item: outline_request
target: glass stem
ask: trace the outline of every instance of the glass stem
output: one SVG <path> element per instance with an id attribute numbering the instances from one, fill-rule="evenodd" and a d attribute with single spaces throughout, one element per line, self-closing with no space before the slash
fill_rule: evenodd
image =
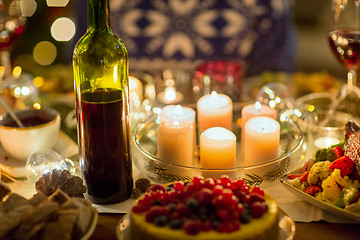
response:
<path id="1" fill-rule="evenodd" d="M 348 92 L 351 93 L 354 87 L 356 87 L 357 75 L 356 71 L 354 70 L 349 70 L 349 71 L 347 75 Z"/>
<path id="2" fill-rule="evenodd" d="M 1 74 L 0 76 L 2 82 L 5 78 L 6 79 L 11 76 L 11 65 L 10 56 L 10 52 L 6 51 L 0 51 L 0 58 L 1 66 L 5 67 L 4 68 L 4 70 L 1 70 L 0 73 Z"/>

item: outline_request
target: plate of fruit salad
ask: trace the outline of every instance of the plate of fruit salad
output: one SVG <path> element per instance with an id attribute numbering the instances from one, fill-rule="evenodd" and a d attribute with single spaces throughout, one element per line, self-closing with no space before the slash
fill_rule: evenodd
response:
<path id="1" fill-rule="evenodd" d="M 345 127 L 344 140 L 336 145 L 318 150 L 313 158 L 308 160 L 301 169 L 296 170 L 282 177 L 281 180 L 286 189 L 312 204 L 313 204 L 323 209 L 344 217 L 350 218 L 356 221 L 360 222 L 360 127 L 353 122 L 348 122 Z"/>

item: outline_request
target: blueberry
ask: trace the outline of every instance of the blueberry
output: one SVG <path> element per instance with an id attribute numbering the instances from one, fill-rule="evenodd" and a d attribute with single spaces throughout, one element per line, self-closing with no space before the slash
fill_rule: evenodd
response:
<path id="1" fill-rule="evenodd" d="M 155 225 L 160 227 L 165 226 L 168 222 L 168 217 L 166 216 L 159 216 L 158 218 L 157 216 L 154 220 L 154 223 Z"/>
<path id="2" fill-rule="evenodd" d="M 217 226 L 221 223 L 219 222 L 221 221 L 215 220 L 211 222 L 212 226 L 212 229 L 217 229 Z"/>
<path id="3" fill-rule="evenodd" d="M 198 201 L 196 199 L 192 198 L 190 198 L 186 203 L 189 208 L 193 210 L 196 210 L 198 206 Z"/>
<path id="4" fill-rule="evenodd" d="M 157 199 L 153 201 L 152 204 L 153 205 L 162 206 L 162 201 L 159 199 Z"/>
<path id="5" fill-rule="evenodd" d="M 202 206 L 201 205 L 198 209 L 198 211 L 197 211 L 199 215 L 209 215 L 210 211 L 208 207 Z"/>
<path id="6" fill-rule="evenodd" d="M 169 191 L 170 191 L 174 189 L 174 184 L 171 184 L 167 186 L 166 190 Z"/>
<path id="7" fill-rule="evenodd" d="M 169 225 L 171 229 L 179 229 L 181 228 L 183 224 L 181 220 L 177 219 L 174 219 L 170 221 Z"/>
<path id="8" fill-rule="evenodd" d="M 251 218 L 251 214 L 249 205 L 247 204 L 243 204 L 243 211 L 241 217 L 241 219 L 240 219 L 242 223 L 246 223 L 250 222 Z"/>
<path id="9" fill-rule="evenodd" d="M 171 203 L 167 205 L 168 209 L 172 212 L 176 210 L 177 209 L 177 205 L 175 203 Z"/>
<path id="10" fill-rule="evenodd" d="M 240 219 L 242 223 L 249 223 L 251 220 L 251 215 L 250 211 L 243 211 L 243 212 Z"/>

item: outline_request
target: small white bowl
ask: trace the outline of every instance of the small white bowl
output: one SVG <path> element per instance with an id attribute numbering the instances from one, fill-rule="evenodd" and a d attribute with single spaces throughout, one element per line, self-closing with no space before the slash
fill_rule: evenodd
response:
<path id="1" fill-rule="evenodd" d="M 6 113 L 0 116 L 0 140 L 2 145 L 8 154 L 19 160 L 26 162 L 27 158 L 33 153 L 39 150 L 47 148 L 52 149 L 56 143 L 59 135 L 61 119 L 60 120 L 60 115 L 56 110 L 48 108 L 49 109 L 29 109 L 17 111 L 15 113 L 19 119 L 23 121 L 25 126 L 27 126 L 26 119 L 30 119 L 39 118 L 43 120 L 43 123 L 22 128 L 15 126 L 6 126 L 15 121 Z"/>

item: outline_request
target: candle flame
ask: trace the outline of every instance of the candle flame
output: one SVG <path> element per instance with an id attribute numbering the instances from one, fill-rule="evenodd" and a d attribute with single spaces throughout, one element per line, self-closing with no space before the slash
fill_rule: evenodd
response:
<path id="1" fill-rule="evenodd" d="M 174 123 L 174 127 L 179 127 L 180 125 L 179 121 L 174 121 L 173 125 Z"/>
<path id="2" fill-rule="evenodd" d="M 175 88 L 171 87 L 167 87 L 165 90 L 165 99 L 170 102 L 175 100 L 176 98 L 176 93 Z"/>
<path id="3" fill-rule="evenodd" d="M 176 106 L 173 111 L 173 113 L 175 117 L 179 117 L 182 116 L 184 111 L 182 106 L 180 105 L 176 105 Z"/>
<path id="4" fill-rule="evenodd" d="M 213 99 L 217 98 L 218 95 L 216 91 L 212 91 L 211 96 L 212 100 Z"/>
<path id="5" fill-rule="evenodd" d="M 258 110 L 262 109 L 261 108 L 261 104 L 258 100 L 256 103 L 255 101 L 255 108 Z"/>

